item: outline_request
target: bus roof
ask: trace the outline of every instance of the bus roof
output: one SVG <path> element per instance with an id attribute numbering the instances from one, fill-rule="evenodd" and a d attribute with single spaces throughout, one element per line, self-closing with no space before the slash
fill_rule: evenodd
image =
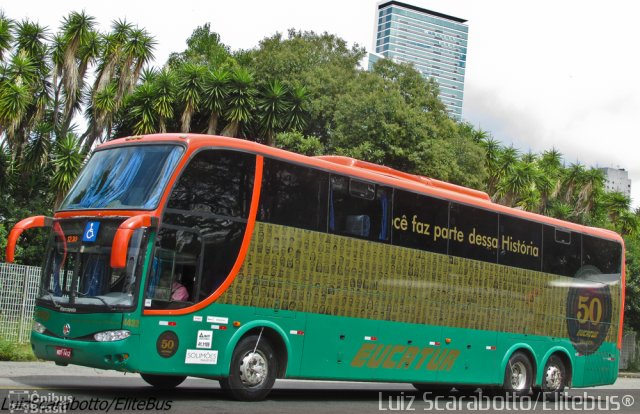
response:
<path id="1" fill-rule="evenodd" d="M 342 156 L 323 156 L 311 157 L 242 139 L 219 136 L 188 133 L 166 133 L 126 137 L 109 141 L 99 146 L 98 150 L 114 146 L 168 142 L 187 144 L 187 155 L 179 165 L 180 169 L 193 152 L 201 148 L 214 147 L 234 148 L 240 150 L 255 153 L 306 165 L 330 172 L 334 172 L 439 198 L 449 200 L 554 226 L 616 241 L 623 243 L 622 237 L 613 231 L 581 225 L 506 206 L 492 202 L 488 193 L 430 178 L 399 171 L 389 167 Z"/>

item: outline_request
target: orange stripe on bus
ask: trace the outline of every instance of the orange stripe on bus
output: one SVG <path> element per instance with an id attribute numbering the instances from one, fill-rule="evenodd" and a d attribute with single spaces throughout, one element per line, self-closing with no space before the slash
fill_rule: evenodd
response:
<path id="1" fill-rule="evenodd" d="M 619 350 L 622 350 L 624 319 L 625 300 L 626 294 L 626 254 L 624 242 L 623 241 L 622 256 L 622 270 L 621 293 L 621 304 L 620 311 L 619 328 L 617 346 Z"/>
<path id="2" fill-rule="evenodd" d="M 254 180 L 254 186 L 252 194 L 252 198 L 247 225 L 238 257 L 225 281 L 206 299 L 194 305 L 185 308 L 172 310 L 144 310 L 144 315 L 182 315 L 194 312 L 202 309 L 208 306 L 224 293 L 234 280 L 243 264 L 245 258 L 248 251 L 255 225 L 261 188 L 263 165 L 263 157 L 258 155 L 256 158 L 256 164 Z"/>

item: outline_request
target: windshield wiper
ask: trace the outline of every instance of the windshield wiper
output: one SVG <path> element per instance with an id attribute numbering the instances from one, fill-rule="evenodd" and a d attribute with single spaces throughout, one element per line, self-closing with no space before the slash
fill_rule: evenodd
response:
<path id="1" fill-rule="evenodd" d="M 81 297 L 86 298 L 93 299 L 97 299 L 101 301 L 109 310 L 114 310 L 114 308 L 106 301 L 102 298 L 98 296 L 91 296 L 84 294 L 83 293 L 79 291 L 75 291 L 74 294 Z"/>
<path id="2" fill-rule="evenodd" d="M 55 301 L 54 296 L 55 292 L 49 289 L 46 289 L 46 292 L 51 299 L 52 303 L 58 308 L 60 308 L 61 305 Z"/>

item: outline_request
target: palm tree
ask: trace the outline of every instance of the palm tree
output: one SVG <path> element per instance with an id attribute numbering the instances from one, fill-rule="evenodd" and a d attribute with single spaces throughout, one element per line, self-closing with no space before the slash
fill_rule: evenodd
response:
<path id="1" fill-rule="evenodd" d="M 627 196 L 620 192 L 610 192 L 605 194 L 603 201 L 603 204 L 606 210 L 607 215 L 612 223 L 616 225 L 620 217 L 630 210 L 630 200 Z"/>
<path id="2" fill-rule="evenodd" d="M 19 78 L 13 81 L 9 78 L 3 81 L 0 90 L 0 127 L 6 135 L 8 145 L 14 159 L 20 155 L 20 150 L 23 144 L 18 131 L 23 122 L 26 117 L 28 109 L 33 100 L 31 93 L 30 85 Z"/>
<path id="3" fill-rule="evenodd" d="M 102 140 L 103 134 L 110 135 L 111 126 L 113 118 L 122 105 L 126 96 L 132 91 L 144 67 L 153 57 L 153 52 L 156 42 L 146 31 L 133 26 L 125 20 L 118 20 L 113 22 L 111 32 L 102 37 L 102 50 L 100 55 L 96 77 L 91 94 L 91 101 L 89 107 L 98 112 L 91 114 L 89 127 L 81 139 L 84 143 L 83 147 L 85 152 L 89 151 L 97 140 Z M 101 104 L 95 101 L 102 100 Z"/>
<path id="4" fill-rule="evenodd" d="M 125 95 L 131 92 L 140 75 L 143 68 L 154 56 L 153 52 L 155 48 L 156 43 L 152 36 L 145 30 L 136 27 L 129 30 L 127 38 L 122 48 L 123 58 L 120 67 L 117 98 L 117 102 L 121 102 Z"/>
<path id="5" fill-rule="evenodd" d="M 173 118 L 174 114 L 173 105 L 175 101 L 175 77 L 173 72 L 165 68 L 156 74 L 153 80 L 153 83 L 156 95 L 154 106 L 154 110 L 158 117 L 158 132 L 164 133 L 167 131 L 166 120 Z"/>
<path id="6" fill-rule="evenodd" d="M 56 192 L 56 200 L 55 205 L 59 206 L 66 193 L 70 188 L 72 184 L 75 180 L 83 164 L 84 157 L 79 140 L 73 133 L 69 133 L 64 137 L 58 140 L 55 145 L 52 160 L 52 164 L 54 169 L 54 173 L 52 179 L 52 185 Z"/>
<path id="7" fill-rule="evenodd" d="M 10 19 L 6 17 L 2 11 L 0 11 L 0 61 L 4 61 L 5 53 L 6 51 L 10 50 L 11 45 L 13 38 L 12 30 L 14 26 L 14 22 Z"/>
<path id="8" fill-rule="evenodd" d="M 216 133 L 219 117 L 225 108 L 225 102 L 229 93 L 229 88 L 230 74 L 228 70 L 222 68 L 213 71 L 209 70 L 206 75 L 203 86 L 203 106 L 210 111 L 207 133 L 212 135 Z"/>
<path id="9" fill-rule="evenodd" d="M 285 128 L 288 130 L 301 131 L 305 128 L 306 124 L 307 105 L 310 98 L 309 97 L 306 87 L 302 86 L 296 86 L 289 89 L 289 95 L 288 99 L 290 103 L 289 109 L 285 117 Z"/>
<path id="10" fill-rule="evenodd" d="M 557 196 L 561 188 L 561 182 L 560 178 L 562 174 L 562 154 L 554 148 L 550 150 L 544 151 L 537 163 L 541 171 L 541 179 L 547 181 L 544 183 L 539 183 L 538 187 L 541 193 L 541 207 L 540 212 L 545 213 L 548 209 L 550 200 Z"/>
<path id="11" fill-rule="evenodd" d="M 117 86 L 114 81 L 99 91 L 93 91 L 94 95 L 92 100 L 86 110 L 85 116 L 89 121 L 88 129 L 83 135 L 80 140 L 83 144 L 83 152 L 88 154 L 96 139 L 102 135 L 105 128 L 108 134 L 110 132 L 112 121 L 117 109 L 116 92 Z"/>
<path id="12" fill-rule="evenodd" d="M 132 104 L 130 108 L 130 116 L 135 122 L 133 129 L 133 134 L 140 135 L 149 134 L 156 131 L 157 113 L 155 109 L 156 99 L 157 99 L 156 92 L 151 82 L 147 81 L 137 87 L 129 98 Z"/>
<path id="13" fill-rule="evenodd" d="M 274 141 L 276 131 L 281 128 L 285 115 L 289 111 L 291 104 L 287 98 L 287 88 L 280 82 L 276 80 L 267 84 L 265 88 L 257 100 L 257 108 L 259 112 L 259 127 L 261 135 L 265 138 L 265 143 L 270 146 L 274 145 Z"/>
<path id="14" fill-rule="evenodd" d="M 495 194 L 497 186 L 501 176 L 499 161 L 501 150 L 501 146 L 499 142 L 492 137 L 480 142 L 485 151 L 485 166 L 487 170 L 487 180 L 486 184 L 487 192 L 491 195 Z"/>
<path id="15" fill-rule="evenodd" d="M 573 164 L 564 172 L 564 176 L 562 180 L 563 196 L 563 201 L 566 203 L 572 203 L 574 195 L 575 189 L 579 187 L 580 183 L 583 181 L 583 177 L 586 171 L 583 165 L 579 164 Z"/>
<path id="16" fill-rule="evenodd" d="M 598 196 L 603 192 L 605 179 L 602 171 L 594 168 L 585 171 L 580 180 L 580 188 L 577 195 L 575 205 L 576 210 L 582 213 L 587 214 L 593 211 Z"/>
<path id="17" fill-rule="evenodd" d="M 537 177 L 537 172 L 534 164 L 522 162 L 518 162 L 514 164 L 510 164 L 508 168 L 505 168 L 506 173 L 500 181 L 498 185 L 497 192 L 498 199 L 503 204 L 509 206 L 516 205 L 517 201 L 524 198 L 530 197 L 531 193 L 535 191 L 535 184 Z M 526 203 L 529 207 L 530 202 Z"/>
<path id="18" fill-rule="evenodd" d="M 618 218 L 615 224 L 615 228 L 620 234 L 624 236 L 631 235 L 635 235 L 638 231 L 640 227 L 640 222 L 638 216 L 630 211 L 624 211 Z"/>
<path id="19" fill-rule="evenodd" d="M 39 67 L 42 67 L 46 65 L 46 61 L 45 56 L 48 48 L 45 42 L 48 35 L 47 28 L 36 23 L 31 22 L 27 20 L 24 20 L 16 24 L 15 49 L 17 53 L 23 51 L 36 62 L 39 62 Z"/>
<path id="20" fill-rule="evenodd" d="M 66 99 L 64 114 L 65 119 L 70 119 L 64 123 L 69 123 L 76 105 L 81 96 L 81 90 L 85 73 L 81 72 L 78 67 L 79 53 L 81 47 L 87 43 L 92 35 L 95 22 L 95 18 L 87 15 L 82 11 L 81 13 L 73 12 L 63 19 L 61 40 L 63 52 L 61 59 L 61 67 L 55 71 L 62 74 L 62 78 Z M 85 57 L 90 59 L 93 57 Z"/>
<path id="21" fill-rule="evenodd" d="M 177 84 L 178 90 L 177 94 L 178 102 L 184 107 L 181 118 L 181 132 L 186 133 L 190 131 L 191 125 L 191 120 L 194 113 L 199 110 L 199 106 L 202 99 L 202 87 L 203 79 L 206 68 L 203 66 L 186 62 L 180 67 L 177 76 Z"/>
<path id="22" fill-rule="evenodd" d="M 256 90 L 254 86 L 253 74 L 244 68 L 237 68 L 233 70 L 231 77 L 228 102 L 225 117 L 228 123 L 221 134 L 225 136 L 236 137 L 240 134 L 242 126 L 251 120 L 255 102 Z"/>
<path id="23" fill-rule="evenodd" d="M 94 83 L 90 93 L 90 101 L 87 109 L 89 121 L 87 129 L 80 139 L 83 144 L 83 152 L 88 152 L 93 146 L 95 142 L 101 140 L 105 130 L 116 112 L 120 108 L 121 102 L 117 96 L 117 80 L 119 65 L 122 60 L 124 45 L 133 26 L 125 20 L 117 20 L 112 23 L 112 31 L 106 35 L 102 35 L 101 40 L 102 47 L 99 55 L 96 75 Z M 102 104 L 95 103 L 95 99 L 102 99 Z"/>

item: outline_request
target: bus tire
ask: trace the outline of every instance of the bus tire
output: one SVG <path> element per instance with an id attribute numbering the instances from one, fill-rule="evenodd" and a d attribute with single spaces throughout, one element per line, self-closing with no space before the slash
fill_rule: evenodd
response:
<path id="1" fill-rule="evenodd" d="M 172 389 L 176 387 L 182 383 L 186 378 L 185 376 L 160 375 L 140 373 L 143 380 L 154 387 L 160 389 Z"/>
<path id="2" fill-rule="evenodd" d="M 564 391 L 564 389 L 567 383 L 566 368 L 561 358 L 553 354 L 548 360 L 544 368 L 541 386 L 536 388 L 535 390 L 544 394 L 545 398 L 553 400 Z"/>
<path id="3" fill-rule="evenodd" d="M 530 360 L 523 352 L 515 352 L 509 359 L 505 371 L 504 377 L 503 390 L 507 393 L 521 396 L 528 395 L 532 385 L 533 375 L 533 368 Z"/>
<path id="4" fill-rule="evenodd" d="M 275 382 L 278 362 L 270 342 L 264 336 L 252 335 L 240 340 L 233 353 L 228 377 L 220 379 L 220 385 L 232 398 L 243 401 L 256 401 L 263 400 L 270 392 Z"/>

